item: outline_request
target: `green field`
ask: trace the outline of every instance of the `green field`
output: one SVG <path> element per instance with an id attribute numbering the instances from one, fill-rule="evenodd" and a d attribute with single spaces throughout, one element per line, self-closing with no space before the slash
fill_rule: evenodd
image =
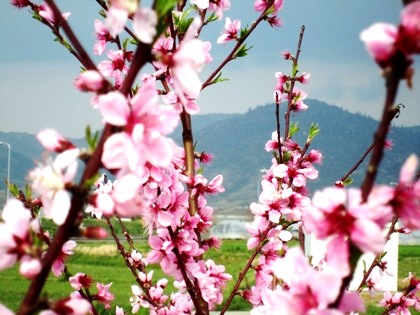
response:
<path id="1" fill-rule="evenodd" d="M 113 282 L 111 290 L 119 304 L 128 313 L 131 309 L 128 299 L 131 294 L 130 287 L 135 283 L 130 272 L 124 266 L 121 258 L 118 254 L 113 243 L 109 242 L 95 241 L 97 242 L 79 242 L 76 253 L 70 258 L 68 263 L 69 271 L 73 273 L 83 272 L 92 276 L 94 280 L 103 283 Z M 229 273 L 236 279 L 247 258 L 246 240 L 226 240 L 220 250 L 212 250 L 207 257 L 213 259 L 218 263 L 225 265 Z M 28 285 L 27 280 L 21 280 L 16 267 L 0 273 L 0 302 L 12 309 L 17 309 Z M 399 246 L 399 284 L 401 288 L 401 282 L 407 275 L 409 271 L 419 274 L 420 258 L 420 246 Z M 67 281 L 62 278 L 57 279 L 53 275 L 48 282 L 44 293 L 53 299 L 68 295 L 72 290 Z M 368 314 L 382 314 L 381 309 L 374 306 L 374 302 L 380 300 L 381 296 L 373 297 L 366 295 L 368 307 Z M 229 310 L 249 310 L 250 306 L 240 298 L 235 298 Z M 144 241 L 136 241 L 136 245 L 140 250 L 148 248 Z M 153 276 L 155 280 L 164 276 L 157 268 Z M 101 314 L 114 314 L 116 303 L 110 311 L 101 311 Z M 230 281 L 226 292 L 230 292 L 230 288 L 233 287 L 234 281 Z M 253 282 L 250 275 L 243 285 Z M 144 309 L 140 314 L 147 314 Z M 420 314 L 414 310 L 412 314 Z"/>

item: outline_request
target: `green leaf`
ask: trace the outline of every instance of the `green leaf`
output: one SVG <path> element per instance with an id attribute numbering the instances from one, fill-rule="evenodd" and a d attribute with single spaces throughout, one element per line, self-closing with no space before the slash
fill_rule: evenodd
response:
<path id="1" fill-rule="evenodd" d="M 299 122 L 295 122 L 297 123 L 291 123 L 289 129 L 289 137 L 293 137 L 300 129 L 299 124 Z"/>
<path id="2" fill-rule="evenodd" d="M 168 21 L 171 17 L 170 13 L 174 8 L 177 2 L 176 0 L 157 0 L 156 3 L 155 10 L 158 17 L 158 23 L 156 27 L 157 35 L 155 38 L 159 37 L 167 28 L 169 22 Z"/>
<path id="3" fill-rule="evenodd" d="M 159 18 L 165 17 L 170 11 L 172 11 L 177 3 L 177 0 L 159 0 L 157 1 L 156 2 L 156 12 Z"/>
<path id="4" fill-rule="evenodd" d="M 93 186 L 95 182 L 99 179 L 100 176 L 97 172 L 97 174 L 90 178 L 85 181 L 84 185 L 86 189 L 90 190 Z"/>
<path id="5" fill-rule="evenodd" d="M 220 72 L 210 83 L 210 85 L 215 84 L 220 82 L 229 81 L 229 79 L 227 78 L 222 77 L 222 73 Z"/>
<path id="6" fill-rule="evenodd" d="M 319 128 L 317 123 L 311 123 L 309 132 L 307 140 L 307 142 L 311 142 L 318 134 L 320 132 L 320 128 Z"/>
<path id="7" fill-rule="evenodd" d="M 207 18 L 206 23 L 214 22 L 214 21 L 218 20 L 218 15 L 214 12 Z"/>
<path id="8" fill-rule="evenodd" d="M 15 197 L 18 197 L 19 195 L 19 187 L 18 189 L 17 185 L 9 183 L 5 180 L 7 187 L 12 195 Z"/>
<path id="9" fill-rule="evenodd" d="M 104 18 L 106 18 L 106 11 L 104 9 L 100 9 L 98 12 L 99 16 L 100 16 Z"/>
<path id="10" fill-rule="evenodd" d="M 293 61 L 292 72 L 292 77 L 295 78 L 299 70 L 298 69 L 298 64 L 294 62 Z"/>
<path id="11" fill-rule="evenodd" d="M 90 126 L 87 126 L 85 132 L 86 139 L 89 149 L 90 152 L 93 152 L 95 149 L 97 145 L 99 138 L 99 132 L 97 131 L 94 133 L 92 133 Z"/>
<path id="12" fill-rule="evenodd" d="M 25 186 L 25 193 L 26 199 L 31 200 L 32 198 L 32 190 L 30 185 L 26 183 Z"/>
<path id="13" fill-rule="evenodd" d="M 238 49 L 234 55 L 233 58 L 242 57 L 243 57 L 247 56 L 248 52 L 253 46 L 247 47 L 246 44 L 242 44 Z"/>
<path id="14" fill-rule="evenodd" d="M 240 36 L 239 38 L 241 39 L 246 36 L 247 36 L 249 32 L 249 28 L 247 25 L 245 28 L 241 28 L 240 32 Z"/>
<path id="15" fill-rule="evenodd" d="M 190 26 L 194 19 L 194 18 L 189 16 L 193 9 L 190 7 L 179 15 L 177 14 L 172 14 L 174 20 L 175 28 L 177 29 L 178 33 L 182 38 L 182 35 L 186 33 L 186 32 Z"/>
<path id="16" fill-rule="evenodd" d="M 350 176 L 348 177 L 344 180 L 343 185 L 346 186 L 350 185 L 353 181 L 353 180 Z"/>

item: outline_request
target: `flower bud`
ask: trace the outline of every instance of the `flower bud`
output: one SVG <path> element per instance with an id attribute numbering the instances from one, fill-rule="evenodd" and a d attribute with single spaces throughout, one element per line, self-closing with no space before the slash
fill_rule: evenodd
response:
<path id="1" fill-rule="evenodd" d="M 88 92 L 98 92 L 103 89 L 106 85 L 106 82 L 99 72 L 93 70 L 89 70 L 84 72 L 74 81 L 74 85 L 81 91 Z"/>

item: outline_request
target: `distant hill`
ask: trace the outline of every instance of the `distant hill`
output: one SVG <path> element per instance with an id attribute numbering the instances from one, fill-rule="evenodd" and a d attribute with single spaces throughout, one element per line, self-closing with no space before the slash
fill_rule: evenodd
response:
<path id="1" fill-rule="evenodd" d="M 205 176 L 211 177 L 221 173 L 224 177 L 226 192 L 217 197 L 211 199 L 212 205 L 228 212 L 234 208 L 242 207 L 247 208 L 250 203 L 257 200 L 262 169 L 270 167 L 272 155 L 263 148 L 275 127 L 274 104 L 255 107 L 244 114 L 219 114 L 199 115 L 193 117 L 194 139 L 197 144 L 197 150 L 214 153 L 215 157 L 213 163 L 204 169 Z M 308 111 L 296 114 L 291 121 L 298 121 L 301 128 L 296 137 L 301 145 L 305 139 L 311 122 L 318 122 L 321 131 L 310 147 L 321 150 L 324 156 L 323 163 L 319 168 L 320 178 L 308 186 L 314 190 L 331 184 L 345 174 L 370 144 L 378 122 L 373 119 L 360 114 L 354 114 L 335 106 L 311 99 L 306 102 L 309 106 Z M 420 154 L 420 126 L 416 127 L 392 127 L 389 137 L 394 143 L 393 149 L 386 152 L 378 179 L 383 184 L 397 181 L 401 165 L 410 153 Z M 12 147 L 11 177 L 13 182 L 23 188 L 28 171 L 34 167 L 34 162 L 41 159 L 43 150 L 33 134 L 21 133 L 0 133 L 0 140 L 10 143 Z M 0 179 L 6 178 L 7 156 L 7 149 L 0 147 Z M 362 181 L 368 158 L 354 175 L 355 185 Z M 176 142 L 181 143 L 181 129 L 177 128 L 173 136 Z M 2 191 L 0 201 L 4 198 L 4 185 L 0 185 Z M 83 145 L 84 140 L 76 139 L 77 145 Z M 285 123 L 281 120 L 281 131 Z M 280 111 L 284 113 L 285 108 L 283 106 Z"/>

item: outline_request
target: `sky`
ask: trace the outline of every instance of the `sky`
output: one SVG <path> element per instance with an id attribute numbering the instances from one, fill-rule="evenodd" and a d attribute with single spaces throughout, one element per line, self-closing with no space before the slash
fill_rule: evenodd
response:
<path id="1" fill-rule="evenodd" d="M 380 70 L 368 55 L 359 37 L 361 31 L 377 21 L 398 24 L 401 7 L 400 0 L 285 0 L 283 10 L 278 14 L 284 23 L 282 27 L 273 30 L 266 23 L 251 35 L 249 45 L 253 46 L 248 56 L 229 63 L 222 74 L 230 80 L 204 90 L 198 100 L 202 114 L 215 113 L 243 113 L 251 108 L 273 102 L 273 90 L 275 86 L 274 72 L 290 73 L 291 65 L 280 58 L 283 50 L 295 51 L 301 26 L 306 25 L 300 58 L 300 71 L 311 73 L 310 83 L 302 87 L 308 93 L 308 97 L 320 100 L 347 110 L 379 118 L 385 94 L 384 82 L 380 75 Z M 101 128 L 101 116 L 90 105 L 90 95 L 76 91 L 72 84 L 80 69 L 74 58 L 53 40 L 53 36 L 46 27 L 34 20 L 26 9 L 20 10 L 12 7 L 8 1 L 0 1 L 0 132 L 13 131 L 35 133 L 46 128 L 54 128 L 67 137 L 83 137 L 85 126 L 90 125 L 94 130 Z M 98 8 L 94 0 L 62 0 L 57 2 L 63 12 L 72 12 L 68 21 L 97 64 L 107 56 L 93 56 L 94 33 L 93 22 L 97 17 Z M 414 90 L 409 90 L 403 81 L 396 101 L 406 106 L 395 124 L 407 126 L 420 125 L 420 74 L 414 76 Z M 212 43 L 211 54 L 215 62 L 206 66 L 201 75 L 203 81 L 230 51 L 232 43 L 221 45 L 215 42 L 224 28 L 224 19 L 203 31 L 204 38 Z M 251 0 L 231 0 L 232 9 L 225 13 L 225 17 L 241 20 L 242 26 L 251 24 L 257 16 Z M 416 58 L 418 69 L 420 58 Z"/>

